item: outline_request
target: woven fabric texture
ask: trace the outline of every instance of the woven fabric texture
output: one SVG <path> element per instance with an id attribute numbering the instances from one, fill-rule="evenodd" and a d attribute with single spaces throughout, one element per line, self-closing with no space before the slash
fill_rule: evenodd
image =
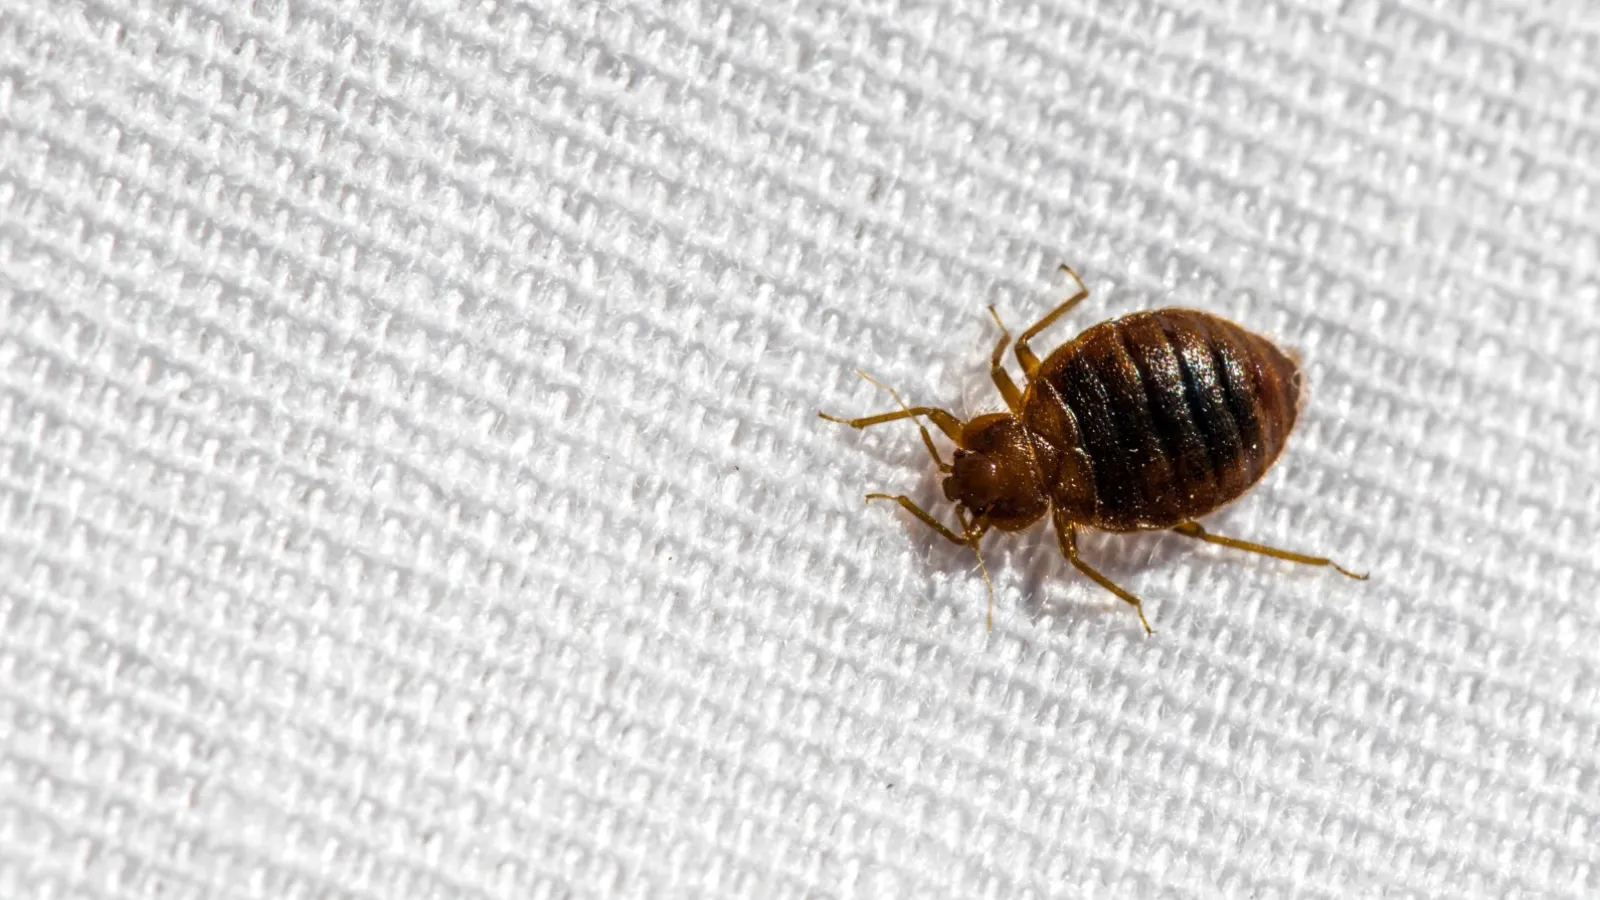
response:
<path id="1" fill-rule="evenodd" d="M 1600 9 L 1590 0 L 1046 0 L 1036 3 L 893 0 L 532 0 L 0 0 L 0 898 L 507 898 L 1600 897 Z M 1283 458 L 1252 493 L 1204 521 L 1217 532 L 1338 558 L 1370 582 L 1163 535 L 1085 537 L 1083 556 L 1145 599 L 1156 633 L 1063 561 L 1048 529 L 984 543 L 998 602 L 985 632 L 986 585 L 972 555 L 865 492 L 902 490 L 954 522 L 916 430 L 902 421 L 859 432 L 816 417 L 892 409 L 857 366 L 918 402 L 966 415 L 1000 406 L 987 369 L 997 313 L 1016 332 L 1071 289 L 1058 263 L 1079 269 L 1093 293 L 1040 347 L 1113 315 L 1168 305 L 1208 309 L 1295 348 L 1308 379 L 1307 408 Z"/>

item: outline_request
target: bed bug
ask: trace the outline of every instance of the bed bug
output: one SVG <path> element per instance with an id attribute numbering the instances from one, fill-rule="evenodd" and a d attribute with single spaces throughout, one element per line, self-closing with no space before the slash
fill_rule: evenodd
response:
<path id="1" fill-rule="evenodd" d="M 869 494 L 866 499 L 893 501 L 950 541 L 970 547 L 983 565 L 978 543 L 988 531 L 1019 532 L 1050 516 L 1062 555 L 1080 572 L 1133 607 L 1147 633 L 1152 632 L 1140 600 L 1081 559 L 1075 538 L 1082 528 L 1122 533 L 1167 530 L 1195 539 L 1302 564 L 1331 567 L 1350 578 L 1367 579 L 1327 559 L 1210 533 L 1195 520 L 1241 497 L 1260 480 L 1281 453 L 1300 412 L 1303 379 L 1295 359 L 1268 340 L 1218 316 L 1181 307 L 1139 312 L 1093 325 L 1041 361 L 1028 343 L 1089 296 L 1077 272 L 1062 264 L 1079 289 L 1019 336 L 1014 353 L 1027 377 L 1020 391 L 1003 365 L 1011 337 L 992 305 L 989 310 L 1002 333 L 990 359 L 991 376 L 1008 411 L 981 415 L 964 422 L 942 408 L 907 406 L 896 392 L 860 373 L 893 396 L 900 410 L 850 420 L 819 412 L 821 418 L 860 428 L 903 419 L 915 419 L 930 455 L 943 474 L 943 493 L 956 506 L 957 533 L 903 495 Z M 923 420 L 928 419 L 956 444 L 953 462 L 944 462 Z M 992 629 L 993 591 L 991 582 L 988 623 Z"/>

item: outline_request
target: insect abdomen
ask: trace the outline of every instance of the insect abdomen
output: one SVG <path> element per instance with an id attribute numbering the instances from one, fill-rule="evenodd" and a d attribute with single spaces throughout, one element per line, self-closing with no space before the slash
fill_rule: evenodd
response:
<path id="1" fill-rule="evenodd" d="M 1081 453 L 1091 472 L 1092 504 L 1079 492 L 1075 505 L 1094 509 L 1090 526 L 1113 530 L 1168 527 L 1204 514 L 1238 497 L 1262 476 L 1279 455 L 1296 419 L 1300 378 L 1296 363 L 1271 343 L 1225 320 L 1195 310 L 1170 309 L 1135 314 L 1094 326 L 1051 355 L 1037 375 L 1029 403 L 1061 402 L 1071 412 Z"/>

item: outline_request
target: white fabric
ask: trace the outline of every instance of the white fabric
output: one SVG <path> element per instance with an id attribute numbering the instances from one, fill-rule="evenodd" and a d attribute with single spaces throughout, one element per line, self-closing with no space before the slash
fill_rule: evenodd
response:
<path id="1" fill-rule="evenodd" d="M 0 898 L 1596 897 L 1600 882 L 1600 16 L 1589 0 L 1051 0 L 1045 3 L 631 2 L 0 0 Z M 998 598 L 992 635 L 975 560 L 864 492 L 905 490 L 953 522 L 914 429 L 902 422 L 858 433 L 815 416 L 891 409 L 857 365 L 919 401 L 969 413 L 999 403 L 987 376 L 991 303 L 1016 331 L 1063 297 L 1062 261 L 1080 268 L 1094 293 L 1043 345 L 1114 314 L 1171 304 L 1207 308 L 1298 349 L 1310 402 L 1285 456 L 1256 491 L 1207 521 L 1216 531 L 1332 556 L 1373 576 L 1368 584 L 1168 536 L 1086 538 L 1085 557 L 1147 600 L 1156 633 L 1061 561 L 1048 531 L 986 543 Z"/>

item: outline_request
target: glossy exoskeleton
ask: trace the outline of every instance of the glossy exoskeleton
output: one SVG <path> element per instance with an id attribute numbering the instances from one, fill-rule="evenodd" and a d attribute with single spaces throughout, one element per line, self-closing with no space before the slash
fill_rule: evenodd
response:
<path id="1" fill-rule="evenodd" d="M 1171 529 L 1188 537 L 1305 564 L 1331 567 L 1350 577 L 1364 579 L 1329 560 L 1209 533 L 1194 520 L 1240 497 L 1263 476 L 1282 451 L 1299 414 L 1303 378 L 1294 359 L 1268 340 L 1209 313 L 1181 308 L 1139 312 L 1092 326 L 1040 361 L 1028 342 L 1089 295 L 1074 270 L 1062 265 L 1080 289 L 1016 339 L 1015 354 L 1026 375 L 1026 390 L 1019 390 L 1002 364 L 1011 335 L 1004 329 L 991 357 L 991 375 L 1009 410 L 962 421 L 940 408 L 916 407 L 855 419 L 821 417 L 860 428 L 900 419 L 926 417 L 958 445 L 952 462 L 946 463 L 919 420 L 925 444 L 943 473 L 944 496 L 955 503 L 960 532 L 950 529 L 905 496 L 869 494 L 868 499 L 893 500 L 948 539 L 977 551 L 980 538 L 990 530 L 1015 533 L 1050 515 L 1064 556 L 1081 572 L 1134 607 L 1147 632 L 1151 630 L 1139 599 L 1081 560 L 1075 534 L 1082 528 L 1127 532 Z"/>

